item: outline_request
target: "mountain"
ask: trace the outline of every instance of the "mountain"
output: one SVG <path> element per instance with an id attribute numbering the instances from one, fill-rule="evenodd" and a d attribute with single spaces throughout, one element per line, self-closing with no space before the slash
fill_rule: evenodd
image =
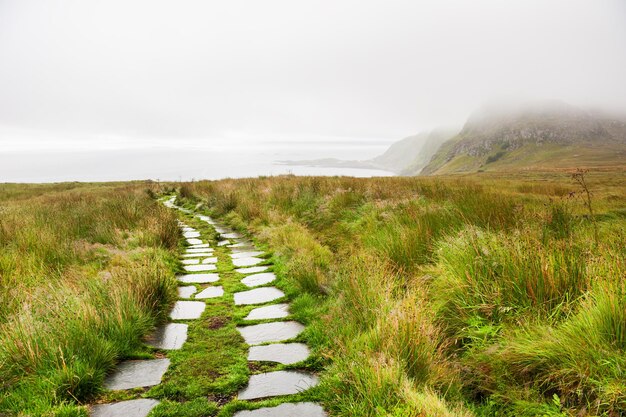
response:
<path id="1" fill-rule="evenodd" d="M 626 159 L 626 119 L 587 111 L 559 102 L 547 102 L 529 106 L 513 108 L 505 106 L 487 107 L 472 115 L 458 134 L 443 144 L 420 173 L 427 175 L 466 172 L 558 168 L 569 168 L 603 166 L 624 166 Z"/>

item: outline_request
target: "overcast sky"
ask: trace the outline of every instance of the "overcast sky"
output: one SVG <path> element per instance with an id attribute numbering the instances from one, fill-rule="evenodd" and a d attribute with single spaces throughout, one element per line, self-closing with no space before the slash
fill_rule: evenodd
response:
<path id="1" fill-rule="evenodd" d="M 380 0 L 200 0 L 170 1 L 157 0 L 0 0 L 0 142 L 4 150 L 23 147 L 34 140 L 55 146 L 73 138 L 87 144 L 130 144 L 248 141 L 272 138 L 314 139 L 329 138 L 398 139 L 438 125 L 461 123 L 476 107 L 489 100 L 505 98 L 558 99 L 580 106 L 607 107 L 626 112 L 626 1 L 622 0 Z"/>

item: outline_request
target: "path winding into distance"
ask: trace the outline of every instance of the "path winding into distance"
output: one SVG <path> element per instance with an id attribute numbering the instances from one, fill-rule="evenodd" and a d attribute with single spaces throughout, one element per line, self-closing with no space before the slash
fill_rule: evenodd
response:
<path id="1" fill-rule="evenodd" d="M 304 343 L 288 342 L 305 330 L 302 324 L 290 319 L 289 304 L 276 301 L 284 299 L 285 293 L 270 284 L 277 278 L 267 265 L 258 266 L 266 260 L 259 257 L 264 254 L 250 240 L 228 228 L 217 224 L 208 216 L 195 214 L 196 218 L 211 225 L 221 237 L 217 245 L 227 247 L 235 271 L 246 276 L 241 281 L 249 290 L 234 293 L 233 309 L 239 306 L 260 306 L 251 310 L 244 320 L 253 322 L 263 320 L 260 324 L 243 325 L 237 328 L 248 346 L 248 361 L 263 361 L 289 365 L 305 361 L 311 353 Z M 161 326 L 147 339 L 150 346 L 164 350 L 181 349 L 187 338 L 188 321 L 200 319 L 206 307 L 203 299 L 223 297 L 224 292 L 216 265 L 218 260 L 212 247 L 202 239 L 201 233 L 183 222 L 178 221 L 188 245 L 181 258 L 186 274 L 179 276 L 178 299 L 170 314 L 170 322 Z M 246 387 L 240 390 L 237 396 L 238 400 L 257 400 L 296 394 L 318 384 L 318 377 L 308 372 L 293 370 L 279 370 L 251 375 Z M 106 379 L 105 388 L 116 391 L 158 385 L 170 364 L 170 360 L 166 357 L 147 360 L 130 360 L 120 363 L 115 372 Z M 308 402 L 284 403 L 278 406 L 235 412 L 234 417 L 323 417 L 328 416 L 320 405 Z M 159 400 L 144 398 L 113 403 L 93 405 L 89 414 L 94 417 L 145 417 L 159 404 Z M 176 205 L 173 197 L 163 203 L 168 207 L 179 210 L 188 215 L 195 215 L 192 211 Z M 195 284 L 208 285 L 199 292 Z"/>

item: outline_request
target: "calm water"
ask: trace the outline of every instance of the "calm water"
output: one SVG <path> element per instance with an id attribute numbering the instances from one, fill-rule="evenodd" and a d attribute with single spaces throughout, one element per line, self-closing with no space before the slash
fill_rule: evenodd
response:
<path id="1" fill-rule="evenodd" d="M 177 180 L 235 178 L 285 174 L 330 176 L 337 175 L 364 177 L 394 175 L 388 171 L 344 168 L 329 168 L 281 165 L 276 161 L 287 160 L 305 160 L 323 158 L 334 158 L 352 160 L 368 159 L 385 151 L 388 145 L 380 142 L 361 144 L 350 143 L 326 144 L 322 146 L 313 143 L 295 144 L 269 142 L 253 147 L 203 149 L 157 148 L 92 151 L 88 150 L 74 151 L 65 150 L 53 151 L 10 151 L 0 152 L 0 182 L 39 182 L 135 180 L 140 179 Z"/>

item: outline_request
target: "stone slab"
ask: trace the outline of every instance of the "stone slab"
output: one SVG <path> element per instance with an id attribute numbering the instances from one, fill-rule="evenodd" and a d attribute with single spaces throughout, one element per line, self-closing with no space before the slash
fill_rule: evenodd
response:
<path id="1" fill-rule="evenodd" d="M 158 405 L 159 401 L 152 399 L 136 399 L 134 400 L 124 401 L 116 403 L 95 405 L 91 407 L 89 415 L 92 417 L 146 417 L 152 409 Z"/>
<path id="2" fill-rule="evenodd" d="M 187 231 L 183 233 L 183 236 L 186 238 L 196 238 L 200 237 L 200 233 L 196 231 Z"/>
<path id="3" fill-rule="evenodd" d="M 254 246 L 254 243 L 250 241 L 246 240 L 240 240 L 235 243 L 229 245 L 229 246 L 227 247 L 232 248 L 250 247 Z"/>
<path id="4" fill-rule="evenodd" d="M 265 271 L 266 271 L 270 268 L 267 266 L 253 266 L 255 267 L 238 268 L 234 270 L 237 272 L 243 274 L 250 274 L 257 273 Z"/>
<path id="5" fill-rule="evenodd" d="M 181 348 L 187 338 L 188 325 L 179 323 L 168 323 L 158 327 L 152 335 L 147 339 L 147 344 L 158 349 L 171 350 L 176 350 Z"/>
<path id="6" fill-rule="evenodd" d="M 270 271 L 265 273 L 261 273 L 249 275 L 242 279 L 241 282 L 248 287 L 255 287 L 267 284 L 272 282 L 276 280 L 276 275 Z"/>
<path id="7" fill-rule="evenodd" d="M 236 232 L 232 232 L 228 233 L 220 233 L 221 237 L 227 239 L 238 239 L 243 237 L 242 235 Z"/>
<path id="8" fill-rule="evenodd" d="M 243 246 L 241 247 L 229 248 L 233 254 L 236 254 L 250 252 L 259 251 L 259 249 L 257 247 L 253 246 Z"/>
<path id="9" fill-rule="evenodd" d="M 278 289 L 274 287 L 264 287 L 246 291 L 234 293 L 234 299 L 235 305 L 244 305 L 261 304 L 265 303 L 284 297 L 284 293 Z"/>
<path id="10" fill-rule="evenodd" d="M 241 252 L 237 251 L 238 252 L 235 252 L 230 255 L 233 259 L 249 257 L 253 257 L 261 255 L 265 254 L 264 253 L 263 251 L 245 251 Z"/>
<path id="11" fill-rule="evenodd" d="M 189 272 L 191 272 L 212 271 L 217 269 L 216 265 L 212 264 L 202 264 L 198 265 L 188 265 L 184 266 L 184 269 Z"/>
<path id="12" fill-rule="evenodd" d="M 188 320 L 195 319 L 199 318 L 202 314 L 206 306 L 205 302 L 195 301 L 176 301 L 174 306 L 170 314 L 170 318 L 174 320 Z"/>
<path id="13" fill-rule="evenodd" d="M 215 298 L 223 296 L 224 292 L 223 287 L 221 286 L 216 286 L 214 287 L 208 287 L 206 288 L 195 296 L 196 299 L 200 299 Z"/>
<path id="14" fill-rule="evenodd" d="M 221 240 L 216 244 L 219 246 L 225 246 L 230 244 L 230 241 L 228 240 Z"/>
<path id="15" fill-rule="evenodd" d="M 275 304 L 256 308 L 250 311 L 250 313 L 243 319 L 248 320 L 256 320 L 271 319 L 284 318 L 289 316 L 289 304 L 283 303 L 279 304 Z"/>
<path id="16" fill-rule="evenodd" d="M 196 250 L 199 249 L 210 248 L 210 244 L 206 243 L 201 243 L 203 244 L 196 244 L 188 246 L 187 250 L 188 252 L 192 250 L 192 249 Z"/>
<path id="17" fill-rule="evenodd" d="M 279 322 L 265 323 L 248 326 L 236 327 L 248 345 L 256 345 L 264 343 L 279 342 L 295 338 L 304 330 L 304 326 L 300 323 L 293 321 L 288 321 L 284 322 Z"/>
<path id="18" fill-rule="evenodd" d="M 199 274 L 187 274 L 178 276 L 178 281 L 186 283 L 211 283 L 219 281 L 219 275 L 216 273 L 201 273 Z"/>
<path id="19" fill-rule="evenodd" d="M 253 266 L 258 264 L 264 261 L 264 259 L 255 257 L 243 257 L 245 258 L 241 258 L 233 259 L 232 261 L 235 267 L 242 267 Z"/>
<path id="20" fill-rule="evenodd" d="M 104 387 L 110 390 L 122 390 L 143 387 L 153 386 L 159 384 L 170 363 L 170 359 L 139 360 L 131 360 L 120 363 L 114 373 L 105 379 Z"/>
<path id="21" fill-rule="evenodd" d="M 304 391 L 318 384 L 318 378 L 314 375 L 307 373 L 296 371 L 278 371 L 261 374 L 251 376 L 247 387 L 239 392 L 238 399 L 242 400 L 246 400 L 296 394 Z"/>
<path id="22" fill-rule="evenodd" d="M 292 364 L 304 361 L 310 356 L 310 351 L 306 344 L 300 343 L 280 343 L 276 344 L 273 344 L 261 346 L 252 346 L 249 351 L 248 357 L 248 361 L 263 361 L 276 362 L 284 364 Z"/>
<path id="23" fill-rule="evenodd" d="M 200 263 L 200 259 L 199 258 L 196 258 L 192 259 L 185 259 L 181 260 L 181 262 L 183 265 L 187 265 L 196 264 Z"/>
<path id="24" fill-rule="evenodd" d="M 197 245 L 205 243 L 200 239 L 194 238 L 187 238 L 187 241 L 189 245 Z"/>
<path id="25" fill-rule="evenodd" d="M 202 259 L 202 264 L 213 264 L 217 263 L 218 259 L 217 257 L 207 257 L 209 258 Z"/>
<path id="26" fill-rule="evenodd" d="M 191 298 L 191 297 L 197 290 L 195 286 L 191 285 L 189 286 L 182 286 L 178 287 L 178 297 L 181 298 Z"/>

